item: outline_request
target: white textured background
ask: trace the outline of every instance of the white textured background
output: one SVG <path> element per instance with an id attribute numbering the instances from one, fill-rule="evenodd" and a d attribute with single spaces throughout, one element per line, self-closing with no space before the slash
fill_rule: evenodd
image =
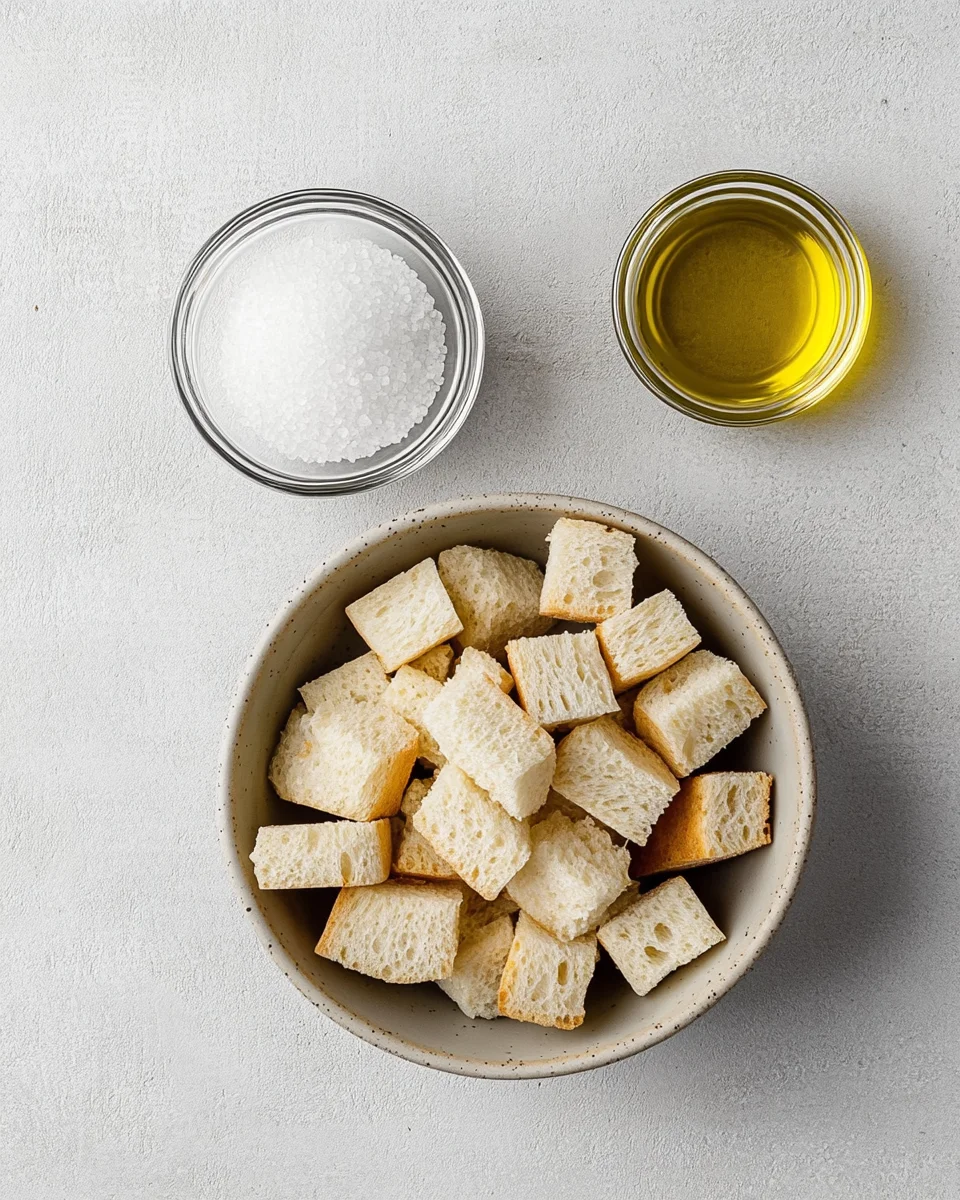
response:
<path id="1" fill-rule="evenodd" d="M 13 1200 L 283 1200 L 415 1197 L 956 1197 L 960 1192 L 957 1128 L 960 700 L 957 659 L 960 258 L 960 16 L 953 2 L 464 2 L 36 3 L 3 4 L 0 73 L 0 488 L 2 492 L 0 1194 Z M 760 965 L 715 1010 L 671 1041 L 617 1067 L 556 1081 L 489 1084 L 430 1073 L 365 1046 L 319 1016 L 262 956 L 229 891 L 213 825 L 215 760 L 228 697 L 246 655 L 279 602 L 325 552 L 392 513 L 465 492 L 504 489 L 563 491 L 621 504 L 666 523 L 714 554 L 754 596 L 779 633 L 804 685 L 818 741 L 822 805 L 811 863 L 793 912 Z M 165 325 L 179 274 L 200 242 L 235 210 L 270 194 L 309 184 L 371 190 L 417 212 L 454 246 L 473 278 L 489 320 L 489 364 L 482 396 L 453 448 L 413 480 L 357 499 L 311 503 L 258 490 L 209 453 L 178 408 L 164 362 Z M 846 398 L 807 418 L 751 432 L 700 427 L 647 397 L 619 357 L 608 312 L 608 282 L 621 241 L 649 201 L 692 175 L 735 165 L 793 174 L 830 197 L 859 230 L 874 268 L 878 330 L 868 370 Z"/>

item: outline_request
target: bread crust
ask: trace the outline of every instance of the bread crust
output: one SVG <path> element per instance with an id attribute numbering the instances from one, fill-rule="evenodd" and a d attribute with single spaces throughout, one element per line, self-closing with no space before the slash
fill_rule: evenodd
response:
<path id="1" fill-rule="evenodd" d="M 770 843 L 770 799 L 773 777 L 765 772 L 726 772 L 692 776 L 682 781 L 679 792 L 655 825 L 646 844 L 634 852 L 633 872 L 641 876 L 680 871 L 730 859 Z M 764 810 L 764 821 L 759 833 L 745 848 L 728 853 L 715 854 L 710 850 L 707 817 L 708 787 L 717 774 L 742 774 L 757 778 L 766 790 L 761 802 Z"/>

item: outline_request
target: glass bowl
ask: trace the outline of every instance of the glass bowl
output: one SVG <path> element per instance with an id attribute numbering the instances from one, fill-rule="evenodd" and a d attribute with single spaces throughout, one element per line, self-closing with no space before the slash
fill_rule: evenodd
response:
<path id="1" fill-rule="evenodd" d="M 294 192 L 268 199 L 238 214 L 207 241 L 189 266 L 175 300 L 169 335 L 170 362 L 175 385 L 190 418 L 209 445 L 243 474 L 267 486 L 300 495 L 341 495 L 367 490 L 404 478 L 424 466 L 450 444 L 467 417 L 479 390 L 484 362 L 484 326 L 479 301 L 460 263 L 438 236 L 415 217 L 382 199 L 359 193 L 323 189 Z M 318 216 L 338 234 L 364 237 L 400 256 L 425 284 L 445 324 L 446 355 L 443 383 L 423 420 L 401 441 L 355 462 L 312 464 L 286 457 L 257 439 L 216 392 L 211 355 L 205 349 L 201 330 L 217 285 L 257 241 L 298 222 L 315 222 Z"/>
<path id="2" fill-rule="evenodd" d="M 664 196 L 645 213 L 625 242 L 615 270 L 612 299 L 615 328 L 622 351 L 632 369 L 651 392 L 676 409 L 705 422 L 728 425 L 758 425 L 789 417 L 815 405 L 833 390 L 850 369 L 862 347 L 870 319 L 872 297 L 870 274 L 864 251 L 850 226 L 828 202 L 796 181 L 761 172 L 736 171 L 713 174 L 694 179 Z M 817 243 L 836 276 L 836 326 L 828 345 L 802 377 L 767 395 L 745 399 L 711 396 L 685 387 L 667 374 L 657 352 L 642 328 L 640 296 L 650 306 L 643 282 L 667 239 L 697 220 L 708 217 L 711 206 L 721 213 L 737 202 L 747 202 L 768 213 L 771 223 L 787 221 Z"/>

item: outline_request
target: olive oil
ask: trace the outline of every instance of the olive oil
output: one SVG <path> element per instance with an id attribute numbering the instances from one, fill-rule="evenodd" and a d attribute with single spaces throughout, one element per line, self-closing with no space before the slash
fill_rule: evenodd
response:
<path id="1" fill-rule="evenodd" d="M 668 226 L 648 249 L 636 280 L 634 321 L 640 343 L 662 377 L 681 392 L 709 403 L 747 408 L 802 391 L 834 349 L 842 323 L 843 285 L 836 259 L 814 225 L 797 213 L 749 196 L 738 196 L 691 208 Z"/>

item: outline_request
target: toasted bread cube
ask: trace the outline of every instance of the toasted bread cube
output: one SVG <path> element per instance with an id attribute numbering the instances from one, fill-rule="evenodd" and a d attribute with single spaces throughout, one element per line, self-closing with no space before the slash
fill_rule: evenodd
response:
<path id="1" fill-rule="evenodd" d="M 596 934 L 591 933 L 569 941 L 560 941 L 521 911 L 498 991 L 498 1006 L 500 1014 L 514 1019 L 562 1029 L 573 1029 L 582 1024 L 585 1016 L 585 997 L 598 958 Z"/>
<path id="2" fill-rule="evenodd" d="M 730 858 L 768 844 L 771 840 L 769 819 L 772 776 L 761 772 L 716 772 L 685 778 L 678 794 L 654 827 L 650 838 L 634 860 L 639 875 L 689 869 Z"/>
<path id="3" fill-rule="evenodd" d="M 485 675 L 498 685 L 503 692 L 507 694 L 513 689 L 514 683 L 513 677 L 500 664 L 496 659 L 484 651 L 469 646 L 464 649 L 454 672 L 462 676 L 481 674 Z"/>
<path id="4" fill-rule="evenodd" d="M 374 702 L 382 699 L 389 683 L 389 679 L 376 654 L 370 652 L 318 677 L 299 688 L 308 712 L 365 702 Z"/>
<path id="5" fill-rule="evenodd" d="M 554 790 L 624 837 L 640 845 L 646 842 L 652 828 L 679 789 L 679 783 L 659 756 L 641 741 L 620 727 L 612 716 L 573 729 L 557 746 L 557 767 L 553 784 Z"/>
<path id="6" fill-rule="evenodd" d="M 395 875 L 442 880 L 456 880 L 460 878 L 453 867 L 436 853 L 427 841 L 415 828 L 412 818 L 432 785 L 432 780 L 413 779 L 409 784 L 402 798 L 400 810 L 404 817 L 395 840 L 393 871 Z"/>
<path id="7" fill-rule="evenodd" d="M 283 799 L 352 820 L 367 821 L 396 814 L 420 746 L 418 731 L 385 705 L 362 703 L 349 708 L 335 708 L 300 717 L 295 729 L 285 728 L 270 768 L 270 777 Z"/>
<path id="8" fill-rule="evenodd" d="M 454 657 L 454 651 L 451 644 L 443 644 L 433 648 L 411 661 L 409 665 L 428 674 L 442 684 L 448 677 Z"/>
<path id="9" fill-rule="evenodd" d="M 683 876 L 675 876 L 639 898 L 636 902 L 599 928 L 598 939 L 637 995 L 644 996 L 673 971 L 691 961 L 726 939 Z"/>
<path id="10" fill-rule="evenodd" d="M 555 769 L 556 753 L 552 738 L 490 679 L 484 676 L 463 677 L 457 674 L 443 686 L 439 696 L 429 704 L 424 714 L 424 723 L 439 745 L 441 753 L 468 775 L 513 817 L 521 820 L 537 810 L 546 798 Z"/>
<path id="11" fill-rule="evenodd" d="M 629 610 L 632 603 L 633 576 L 638 562 L 633 535 L 596 522 L 562 518 L 557 521 L 547 539 L 550 546 L 539 608 L 542 615 L 580 622 L 599 622 Z"/>
<path id="12" fill-rule="evenodd" d="M 508 641 L 521 636 L 533 636 L 545 632 L 553 622 L 540 616 L 539 604 L 543 575 L 537 563 L 500 551 L 467 546 L 458 546 L 440 553 L 438 560 L 438 571 L 464 626 L 457 640 L 462 648 L 474 647 L 500 659 Z"/>
<path id="13" fill-rule="evenodd" d="M 411 984 L 446 978 L 452 973 L 458 947 L 458 930 L 462 893 L 455 884 L 432 883 L 410 880 L 391 880 L 371 887 L 346 887 L 339 892 L 315 952 L 347 968 L 387 982 Z"/>
<path id="14" fill-rule="evenodd" d="M 442 583 L 433 559 L 425 559 L 409 570 L 399 574 L 348 606 L 345 613 L 363 639 L 379 657 L 385 671 L 390 673 L 459 633 L 463 626 Z"/>
<path id="15" fill-rule="evenodd" d="M 422 799 L 412 818 L 414 827 L 443 859 L 451 863 L 459 876 L 484 899 L 493 901 L 530 856 L 531 842 L 528 826 L 513 818 L 482 789 L 453 764 L 447 764 L 438 774 L 432 786 Z"/>
<path id="16" fill-rule="evenodd" d="M 638 694 L 634 707 L 634 722 L 638 735 L 658 752 L 678 779 L 691 774 L 747 729 L 752 720 L 766 710 L 766 704 L 735 663 L 707 651 L 695 651 L 646 684 Z"/>
<path id="17" fill-rule="evenodd" d="M 503 971 L 514 937 L 513 920 L 504 914 L 461 938 L 452 974 L 448 978 L 438 981 L 438 985 L 470 1019 L 493 1019 L 499 1016 L 498 993 Z"/>
<path id="18" fill-rule="evenodd" d="M 335 821 L 260 827 L 251 857 L 259 887 L 263 890 L 371 885 L 382 882 L 389 877 L 391 860 L 391 833 L 389 819 L 369 822 Z"/>
<path id="19" fill-rule="evenodd" d="M 431 767 L 442 767 L 446 761 L 439 749 L 435 740 L 423 724 L 423 714 L 427 706 L 442 690 L 442 684 L 426 673 L 409 666 L 402 666 L 393 677 L 383 696 L 384 702 L 418 730 L 420 735 L 418 757 Z"/>
<path id="20" fill-rule="evenodd" d="M 620 693 L 652 677 L 681 659 L 701 642 L 700 636 L 688 619 L 679 601 L 670 591 L 666 590 L 648 598 L 628 611 L 610 618 L 597 626 L 596 634 L 616 692 Z"/>
<path id="21" fill-rule="evenodd" d="M 589 630 L 575 634 L 569 632 L 529 639 L 518 639 L 507 644 L 507 655 L 521 705 L 537 722 L 549 731 L 563 725 L 576 725 L 619 710 L 595 633 Z"/>
<path id="22" fill-rule="evenodd" d="M 528 861 L 507 885 L 507 893 L 527 914 L 561 940 L 573 939 L 593 928 L 608 907 L 629 884 L 630 853 L 626 848 L 615 845 L 609 835 L 591 820 L 574 821 L 558 812 L 532 826 L 530 833 L 532 848 Z"/>

